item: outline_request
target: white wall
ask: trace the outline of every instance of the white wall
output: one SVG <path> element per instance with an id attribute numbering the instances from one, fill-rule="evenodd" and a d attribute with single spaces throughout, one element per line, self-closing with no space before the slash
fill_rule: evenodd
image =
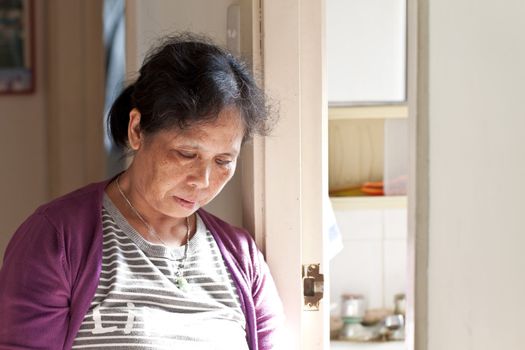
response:
<path id="1" fill-rule="evenodd" d="M 0 95 L 0 130 L 2 135 L 0 141 L 0 262 L 2 258 L 5 248 L 13 232 L 22 222 L 38 205 L 43 203 L 48 197 L 47 160 L 46 125 L 45 62 L 45 41 L 44 2 L 36 1 L 35 6 L 35 35 L 36 85 L 35 92 L 29 95 L 12 96 Z"/>
<path id="2" fill-rule="evenodd" d="M 525 310 L 525 203 L 525 110 L 524 106 L 525 58 L 525 34 L 523 18 L 525 1 L 509 1 L 429 0 L 429 134 L 430 183 L 428 297 L 428 350 L 507 349 L 525 349 L 522 327 Z"/>
<path id="3" fill-rule="evenodd" d="M 336 211 L 335 214 L 338 226 L 342 236 L 344 249 L 330 261 L 330 304 L 338 303 L 338 308 L 334 314 L 339 314 L 342 294 L 360 294 L 364 296 L 368 309 L 383 308 L 394 309 L 394 295 L 401 293 L 406 293 L 407 277 L 406 269 L 407 243 L 407 209 L 373 209 L 369 210 Z"/>
<path id="4" fill-rule="evenodd" d="M 194 0 L 190 1 L 178 0 L 134 1 L 127 1 L 127 7 L 131 4 L 134 8 L 133 12 L 135 16 L 133 29 L 135 38 L 136 52 L 136 64 L 140 65 L 145 54 L 152 45 L 163 35 L 181 31 L 191 31 L 209 36 L 222 46 L 226 46 L 226 16 L 228 6 L 239 2 L 235 0 Z M 238 226 L 242 226 L 242 212 L 240 166 L 238 163 L 236 174 L 220 195 L 207 206 L 208 210 L 231 223 Z"/>
<path id="5" fill-rule="evenodd" d="M 405 64 L 406 0 L 326 0 L 326 65 L 327 93 L 328 101 L 332 104 L 383 102 L 400 102 L 405 100 Z"/>
<path id="6" fill-rule="evenodd" d="M 138 54 L 141 59 L 150 46 L 163 34 L 167 34 L 182 31 L 188 31 L 205 34 L 215 40 L 222 45 L 226 45 L 226 15 L 228 6 L 239 2 L 235 0 L 194 0 L 190 1 L 182 0 L 170 0 L 138 1 L 134 0 L 137 7 L 137 32 Z"/>

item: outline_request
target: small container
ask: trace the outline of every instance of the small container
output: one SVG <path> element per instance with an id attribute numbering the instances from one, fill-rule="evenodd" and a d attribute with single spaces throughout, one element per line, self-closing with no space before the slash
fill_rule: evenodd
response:
<path id="1" fill-rule="evenodd" d="M 381 339 L 380 327 L 378 326 L 365 327 L 359 323 L 346 323 L 340 333 L 340 339 L 342 340 L 357 341 L 361 342 L 368 341 L 373 341 Z"/>
<path id="2" fill-rule="evenodd" d="M 405 321 L 403 315 L 398 314 L 396 315 L 391 315 L 384 319 L 384 326 L 386 330 L 386 334 L 387 339 L 392 340 L 403 340 L 405 337 Z"/>
<path id="3" fill-rule="evenodd" d="M 395 305 L 394 313 L 396 314 L 405 315 L 406 311 L 406 297 L 404 293 L 399 293 L 394 296 L 394 307 Z"/>
<path id="4" fill-rule="evenodd" d="M 396 330 L 404 327 L 404 316 L 402 315 L 390 315 L 385 318 L 384 323 L 385 327 L 390 330 Z"/>
<path id="5" fill-rule="evenodd" d="M 358 294 L 342 294 L 342 300 L 341 317 L 345 320 L 354 320 L 359 322 L 363 319 L 366 309 L 366 302 L 363 296 Z"/>

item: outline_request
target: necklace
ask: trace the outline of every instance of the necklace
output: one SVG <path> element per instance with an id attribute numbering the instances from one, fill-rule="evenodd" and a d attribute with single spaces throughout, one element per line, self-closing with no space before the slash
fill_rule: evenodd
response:
<path id="1" fill-rule="evenodd" d="M 183 274 L 183 268 L 188 255 L 188 251 L 190 231 L 190 226 L 189 217 L 186 217 L 186 242 L 184 250 L 184 254 L 182 258 L 178 260 L 179 262 L 177 269 L 175 273 L 175 283 L 178 288 L 182 290 L 185 290 L 188 284 L 188 283 Z M 140 220 L 148 230 L 149 234 L 154 236 L 167 250 L 171 256 L 171 251 L 167 244 L 163 241 L 152 226 L 146 221 L 135 207 L 131 203 L 120 187 L 119 181 L 120 175 L 116 179 L 117 189 L 130 208 L 134 213 Z"/>

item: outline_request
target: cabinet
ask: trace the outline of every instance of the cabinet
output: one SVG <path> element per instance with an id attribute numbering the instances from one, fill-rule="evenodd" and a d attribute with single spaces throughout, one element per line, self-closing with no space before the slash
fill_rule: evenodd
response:
<path id="1" fill-rule="evenodd" d="M 408 122 L 406 104 L 386 104 L 384 105 L 345 107 L 330 107 L 329 112 L 329 184 L 332 205 L 338 225 L 342 235 L 343 251 L 332 260 L 330 266 L 332 280 L 331 291 L 332 304 L 337 304 L 340 300 L 341 295 L 347 293 L 365 295 L 370 309 L 386 308 L 391 310 L 394 295 L 406 292 L 406 215 L 407 197 L 399 193 L 406 193 L 407 161 L 403 158 L 408 156 L 408 141 L 402 129 Z M 403 342 L 358 343 L 343 341 L 332 341 L 331 349 L 400 349 L 404 346 Z M 386 184 L 403 178 L 405 187 L 391 191 L 394 195 L 370 195 L 361 190 L 363 184 L 370 182 Z M 336 315 L 340 304 L 334 308 Z"/>
<path id="2" fill-rule="evenodd" d="M 406 0 L 380 0 L 371 2 L 366 0 L 328 0 L 326 4 L 327 95 L 329 103 L 329 186 L 331 202 L 343 243 L 342 251 L 330 261 L 330 295 L 332 314 L 337 318 L 342 294 L 358 294 L 365 297 L 368 309 L 393 309 L 393 296 L 406 291 L 407 224 L 406 199 L 408 158 L 408 111 L 406 100 Z M 403 349 L 405 344 L 401 341 L 364 343 L 343 341 L 332 341 L 331 349 Z"/>
<path id="3" fill-rule="evenodd" d="M 329 188 L 333 206 L 335 210 L 402 208 L 406 207 L 406 198 L 408 142 L 406 132 L 408 110 L 406 104 L 389 104 L 385 105 L 346 107 L 330 107 L 329 112 Z M 383 191 L 386 195 L 371 195 L 363 185 L 369 183 L 375 183 L 376 190 L 381 182 L 384 184 Z"/>

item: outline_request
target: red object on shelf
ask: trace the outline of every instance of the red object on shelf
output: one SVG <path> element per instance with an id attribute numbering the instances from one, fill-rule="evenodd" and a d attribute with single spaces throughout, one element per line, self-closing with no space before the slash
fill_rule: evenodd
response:
<path id="1" fill-rule="evenodd" d="M 361 190 L 364 193 L 368 195 L 375 196 L 383 196 L 384 194 L 384 188 L 382 180 L 377 182 L 367 182 L 362 185 Z"/>

